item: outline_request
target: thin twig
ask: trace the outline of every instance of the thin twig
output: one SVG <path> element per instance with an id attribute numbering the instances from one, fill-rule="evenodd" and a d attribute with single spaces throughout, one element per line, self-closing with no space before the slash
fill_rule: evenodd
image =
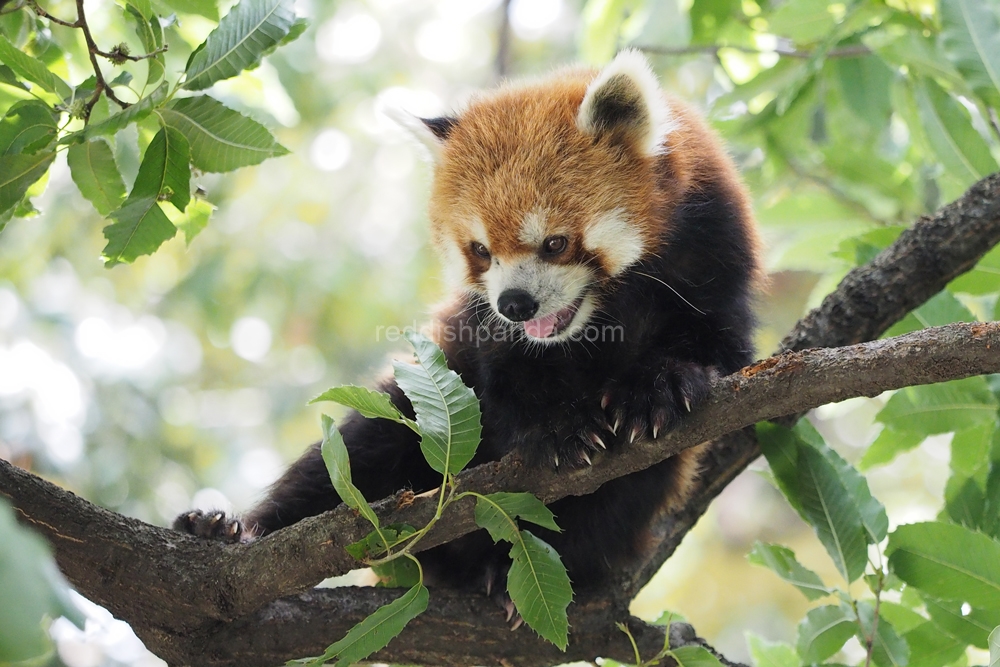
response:
<path id="1" fill-rule="evenodd" d="M 145 59 L 154 57 L 168 50 L 168 45 L 164 45 L 149 53 L 137 56 L 127 54 L 120 52 L 106 52 L 98 50 L 95 54 L 118 64 L 116 61 L 121 60 L 128 60 L 134 62 L 139 62 Z"/>
<path id="2" fill-rule="evenodd" d="M 498 30 L 498 43 L 495 64 L 495 71 L 498 79 L 502 79 L 509 74 L 510 64 L 511 31 L 510 22 L 510 8 L 511 0 L 503 0 L 501 9 L 500 24 Z"/>
<path id="3" fill-rule="evenodd" d="M 713 55 L 717 58 L 720 51 L 728 49 L 750 54 L 766 55 L 770 54 L 799 59 L 808 59 L 814 56 L 815 52 L 780 46 L 771 49 L 765 49 L 736 45 L 713 45 L 674 47 L 663 47 L 648 45 L 636 46 L 643 52 L 656 55 L 673 56 L 695 55 L 702 54 Z M 871 55 L 871 50 L 864 46 L 856 45 L 831 50 L 826 54 L 825 58 L 857 58 Z"/>
<path id="4" fill-rule="evenodd" d="M 37 15 L 59 25 L 72 28 L 80 28 L 79 20 L 75 22 L 71 22 L 60 19 L 50 14 L 45 10 L 39 6 L 35 0 L 29 0 L 28 4 Z"/>
<path id="5" fill-rule="evenodd" d="M 76 0 L 79 27 L 83 32 L 88 48 L 88 53 L 95 75 L 95 92 L 85 105 L 83 116 L 85 120 L 89 119 L 92 109 L 99 99 L 102 92 L 122 109 L 127 109 L 131 105 L 119 99 L 112 89 L 106 82 L 97 60 L 98 48 L 88 25 L 83 5 L 85 0 Z"/>

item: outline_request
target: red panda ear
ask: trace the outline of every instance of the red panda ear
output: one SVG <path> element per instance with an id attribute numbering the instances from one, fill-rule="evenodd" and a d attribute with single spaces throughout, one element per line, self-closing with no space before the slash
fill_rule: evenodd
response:
<path id="1" fill-rule="evenodd" d="M 647 157 L 667 151 L 666 137 L 673 128 L 675 121 L 657 81 L 645 57 L 637 50 L 624 50 L 598 74 L 588 87 L 577 116 L 577 127 L 583 132 L 597 136 L 612 133 L 633 144 Z"/>
<path id="2" fill-rule="evenodd" d="M 450 135 L 452 130 L 458 122 L 458 118 L 447 116 L 427 119 L 418 117 L 397 108 L 385 108 L 385 113 L 411 134 L 415 138 L 428 149 L 431 157 L 435 163 L 439 161 L 441 148 Z"/>

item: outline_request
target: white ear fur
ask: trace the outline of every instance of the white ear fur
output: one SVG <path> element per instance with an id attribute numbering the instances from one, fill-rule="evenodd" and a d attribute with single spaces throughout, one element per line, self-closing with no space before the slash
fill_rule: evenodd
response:
<path id="1" fill-rule="evenodd" d="M 382 110 L 385 115 L 395 122 L 405 130 L 422 145 L 426 148 L 433 163 L 439 163 L 444 140 L 438 137 L 422 119 L 398 107 L 386 105 Z"/>
<path id="2" fill-rule="evenodd" d="M 650 156 L 667 152 L 666 137 L 676 126 L 676 121 L 659 86 L 657 79 L 644 55 L 633 49 L 627 49 L 620 52 L 598 75 L 589 85 L 577 116 L 577 127 L 587 134 L 598 134 L 606 131 L 623 130 L 634 138 L 645 155 Z"/>

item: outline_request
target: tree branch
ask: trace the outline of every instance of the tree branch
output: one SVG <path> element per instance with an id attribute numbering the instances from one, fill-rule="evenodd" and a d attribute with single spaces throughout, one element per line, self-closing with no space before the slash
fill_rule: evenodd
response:
<path id="1" fill-rule="evenodd" d="M 339 637 L 326 625 L 331 617 L 375 603 L 388 593 L 372 588 L 336 594 L 337 613 L 330 612 L 328 594 L 308 593 L 309 603 L 275 598 L 306 589 L 320 579 L 354 566 L 342 547 L 368 533 L 362 520 L 344 507 L 303 521 L 249 545 L 224 545 L 202 541 L 105 511 L 0 460 L 0 491 L 55 545 L 59 564 L 79 590 L 129 622 L 152 650 L 175 664 L 274 664 L 277 652 L 259 661 L 247 655 L 232 659 L 252 630 L 255 646 L 279 646 L 291 623 L 307 634 L 280 656 L 293 657 L 307 646 L 322 646 Z M 760 420 L 796 413 L 821 404 L 859 395 L 874 395 L 886 389 L 1000 371 L 1000 323 L 974 323 L 929 329 L 902 337 L 835 350 L 793 351 L 716 382 L 708 402 L 677 431 L 653 443 L 639 443 L 611 454 L 588 470 L 560 474 L 528 469 L 515 456 L 465 472 L 459 477 L 462 488 L 488 493 L 497 490 L 534 490 L 547 502 L 569 494 L 588 493 L 607 480 L 652 464 L 672 454 Z M 852 272 L 822 306 L 804 319 L 784 343 L 785 349 L 843 344 L 875 336 L 972 265 L 1000 239 L 1000 176 L 995 175 L 974 186 L 962 199 L 918 223 L 868 266 Z M 444 622 L 428 636 L 411 627 L 392 644 L 393 659 L 443 664 L 462 664 L 463 658 L 448 657 L 477 641 L 498 618 L 479 597 L 435 591 L 432 613 L 455 614 L 467 624 L 452 632 Z M 655 528 L 662 539 L 656 553 L 618 585 L 622 594 L 638 586 L 663 553 L 670 553 L 711 500 L 757 454 L 754 440 L 729 437 L 713 448 L 701 487 L 686 508 Z M 403 508 L 396 497 L 376 504 L 381 519 L 418 524 L 433 512 L 434 499 L 420 498 Z M 460 505 L 420 545 L 426 549 L 474 529 L 470 507 Z M 572 642 L 605 641 L 611 657 L 619 655 L 609 632 L 590 632 L 587 600 L 571 606 Z M 516 664 L 540 664 L 566 659 L 564 654 L 535 663 L 534 634 L 523 630 L 500 643 L 517 655 Z M 608 625 L 625 615 L 621 594 L 597 603 L 595 618 Z M 646 636 L 643 646 L 656 644 Z"/>

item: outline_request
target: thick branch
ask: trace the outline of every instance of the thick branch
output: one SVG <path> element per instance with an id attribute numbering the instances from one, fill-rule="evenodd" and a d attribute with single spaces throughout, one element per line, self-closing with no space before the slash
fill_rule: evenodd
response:
<path id="1" fill-rule="evenodd" d="M 282 595 L 308 588 L 323 578 L 357 567 L 342 548 L 368 533 L 360 518 L 345 507 L 303 521 L 249 545 L 224 545 L 200 540 L 109 513 L 6 463 L 0 463 L 0 489 L 20 511 L 55 544 L 61 567 L 79 589 L 136 626 L 136 630 L 163 656 L 177 655 L 176 634 L 202 635 L 218 623 L 244 616 Z M 588 469 L 568 473 L 526 468 L 516 456 L 460 474 L 460 487 L 486 493 L 502 490 L 534 491 L 544 502 L 589 493 L 606 481 L 646 467 L 687 448 L 757 422 L 855 396 L 873 396 L 889 389 L 1000 372 L 1000 323 L 972 323 L 928 329 L 903 336 L 844 348 L 787 353 L 716 381 L 705 405 L 688 419 L 682 428 L 655 442 L 640 442 L 611 454 Z M 420 546 L 426 549 L 474 530 L 471 505 L 457 505 Z M 434 498 L 420 498 L 400 509 L 391 498 L 376 507 L 383 521 L 423 525 L 435 509 Z"/>

